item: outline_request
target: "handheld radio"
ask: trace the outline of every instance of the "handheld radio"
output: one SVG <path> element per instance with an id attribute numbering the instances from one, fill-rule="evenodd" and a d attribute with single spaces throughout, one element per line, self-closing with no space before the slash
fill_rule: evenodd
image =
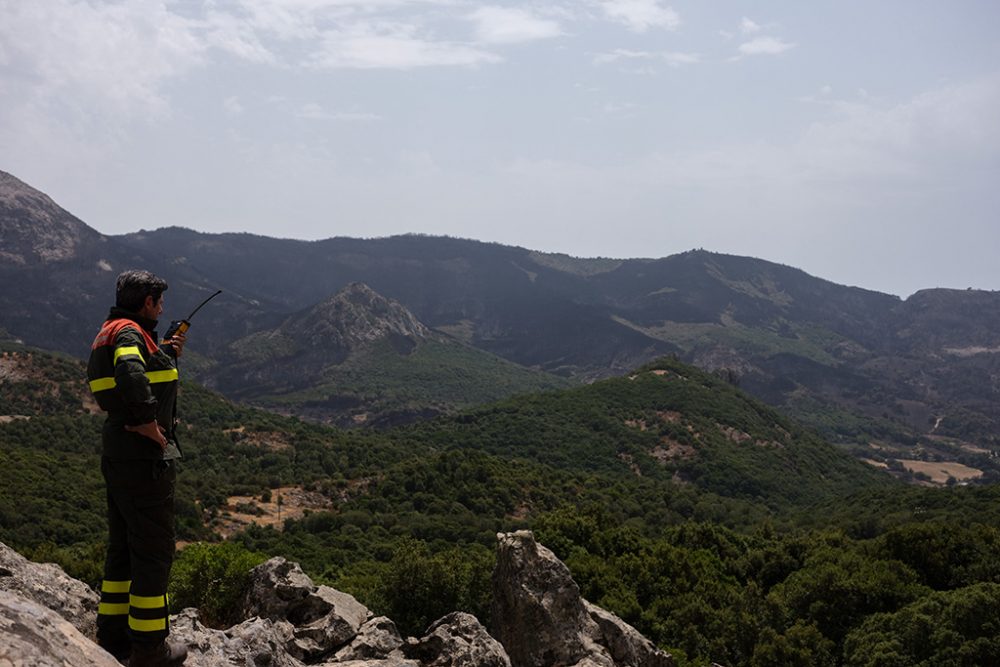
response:
<path id="1" fill-rule="evenodd" d="M 194 309 L 188 317 L 184 319 L 171 321 L 170 325 L 163 337 L 164 343 L 171 338 L 177 333 L 186 333 L 190 326 L 190 321 L 196 313 L 199 310 L 213 298 L 222 293 L 222 290 L 218 290 L 206 299 Z"/>

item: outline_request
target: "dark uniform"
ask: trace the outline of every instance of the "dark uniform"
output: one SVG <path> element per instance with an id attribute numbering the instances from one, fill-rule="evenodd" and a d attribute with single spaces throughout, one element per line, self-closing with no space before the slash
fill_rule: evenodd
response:
<path id="1" fill-rule="evenodd" d="M 174 347 L 157 345 L 156 322 L 120 308 L 113 308 L 93 344 L 87 371 L 90 387 L 99 405 L 108 414 L 102 430 L 102 469 L 107 489 L 109 537 L 97 624 L 98 642 L 114 654 L 126 653 L 131 642 L 159 643 L 169 632 L 167 586 L 175 546 L 173 501 L 177 460 L 181 455 L 177 442 L 175 417 L 178 377 Z M 155 421 L 165 430 L 168 446 L 164 450 L 155 441 L 125 428 Z"/>

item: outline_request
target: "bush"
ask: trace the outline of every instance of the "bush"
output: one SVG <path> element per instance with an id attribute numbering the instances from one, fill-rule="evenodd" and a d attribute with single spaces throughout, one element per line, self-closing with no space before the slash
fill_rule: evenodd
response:
<path id="1" fill-rule="evenodd" d="M 174 563 L 169 588 L 171 606 L 176 609 L 195 606 L 199 609 L 202 622 L 211 627 L 226 628 L 240 620 L 237 616 L 241 601 L 248 587 L 250 570 L 266 560 L 265 556 L 248 550 L 235 543 L 210 544 L 206 543 L 196 543 L 188 546 L 180 552 Z"/>
<path id="2" fill-rule="evenodd" d="M 489 624 L 490 578 L 494 562 L 493 552 L 479 545 L 454 548 L 432 555 L 426 544 L 416 540 L 406 539 L 395 552 L 376 591 L 376 605 L 396 622 L 401 632 L 419 636 L 432 622 L 453 611 L 463 611 L 473 614 L 484 624 Z"/>

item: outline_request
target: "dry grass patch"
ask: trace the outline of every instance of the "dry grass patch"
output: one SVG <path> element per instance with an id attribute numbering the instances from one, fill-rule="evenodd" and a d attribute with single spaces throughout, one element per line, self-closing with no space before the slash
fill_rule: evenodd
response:
<path id="1" fill-rule="evenodd" d="M 982 477 L 984 471 L 956 462 L 933 462 L 914 460 L 899 459 L 900 463 L 908 470 L 914 473 L 923 473 L 929 476 L 934 483 L 945 484 L 950 476 L 958 481 L 964 481 Z"/>
<path id="2" fill-rule="evenodd" d="M 286 519 L 301 519 L 307 511 L 319 511 L 331 509 L 334 503 L 321 493 L 310 491 L 298 486 L 287 486 L 270 490 L 270 501 L 266 502 L 261 500 L 260 496 L 234 496 L 227 498 L 226 504 L 220 511 L 219 517 L 212 521 L 211 527 L 220 537 L 227 539 L 252 524 L 274 527 L 280 531 Z"/>

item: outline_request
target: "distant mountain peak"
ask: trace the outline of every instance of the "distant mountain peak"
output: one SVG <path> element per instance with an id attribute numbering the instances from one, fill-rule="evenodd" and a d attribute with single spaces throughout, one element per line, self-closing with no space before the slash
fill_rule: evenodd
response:
<path id="1" fill-rule="evenodd" d="M 75 256 L 82 242 L 99 240 L 100 234 L 60 207 L 47 195 L 31 187 L 10 174 L 0 170 L 0 236 L 3 240 L 3 247 L 0 251 L 0 264 L 24 265 L 38 261 L 47 262 L 66 260 Z"/>
<path id="2" fill-rule="evenodd" d="M 299 338 L 306 338 L 311 346 L 330 345 L 342 348 L 350 348 L 394 336 L 401 336 L 411 340 L 432 338 L 433 333 L 412 314 L 408 309 L 398 302 L 383 296 L 364 283 L 355 282 L 349 284 L 337 293 L 303 313 L 290 317 L 280 328 L 281 333 Z"/>

